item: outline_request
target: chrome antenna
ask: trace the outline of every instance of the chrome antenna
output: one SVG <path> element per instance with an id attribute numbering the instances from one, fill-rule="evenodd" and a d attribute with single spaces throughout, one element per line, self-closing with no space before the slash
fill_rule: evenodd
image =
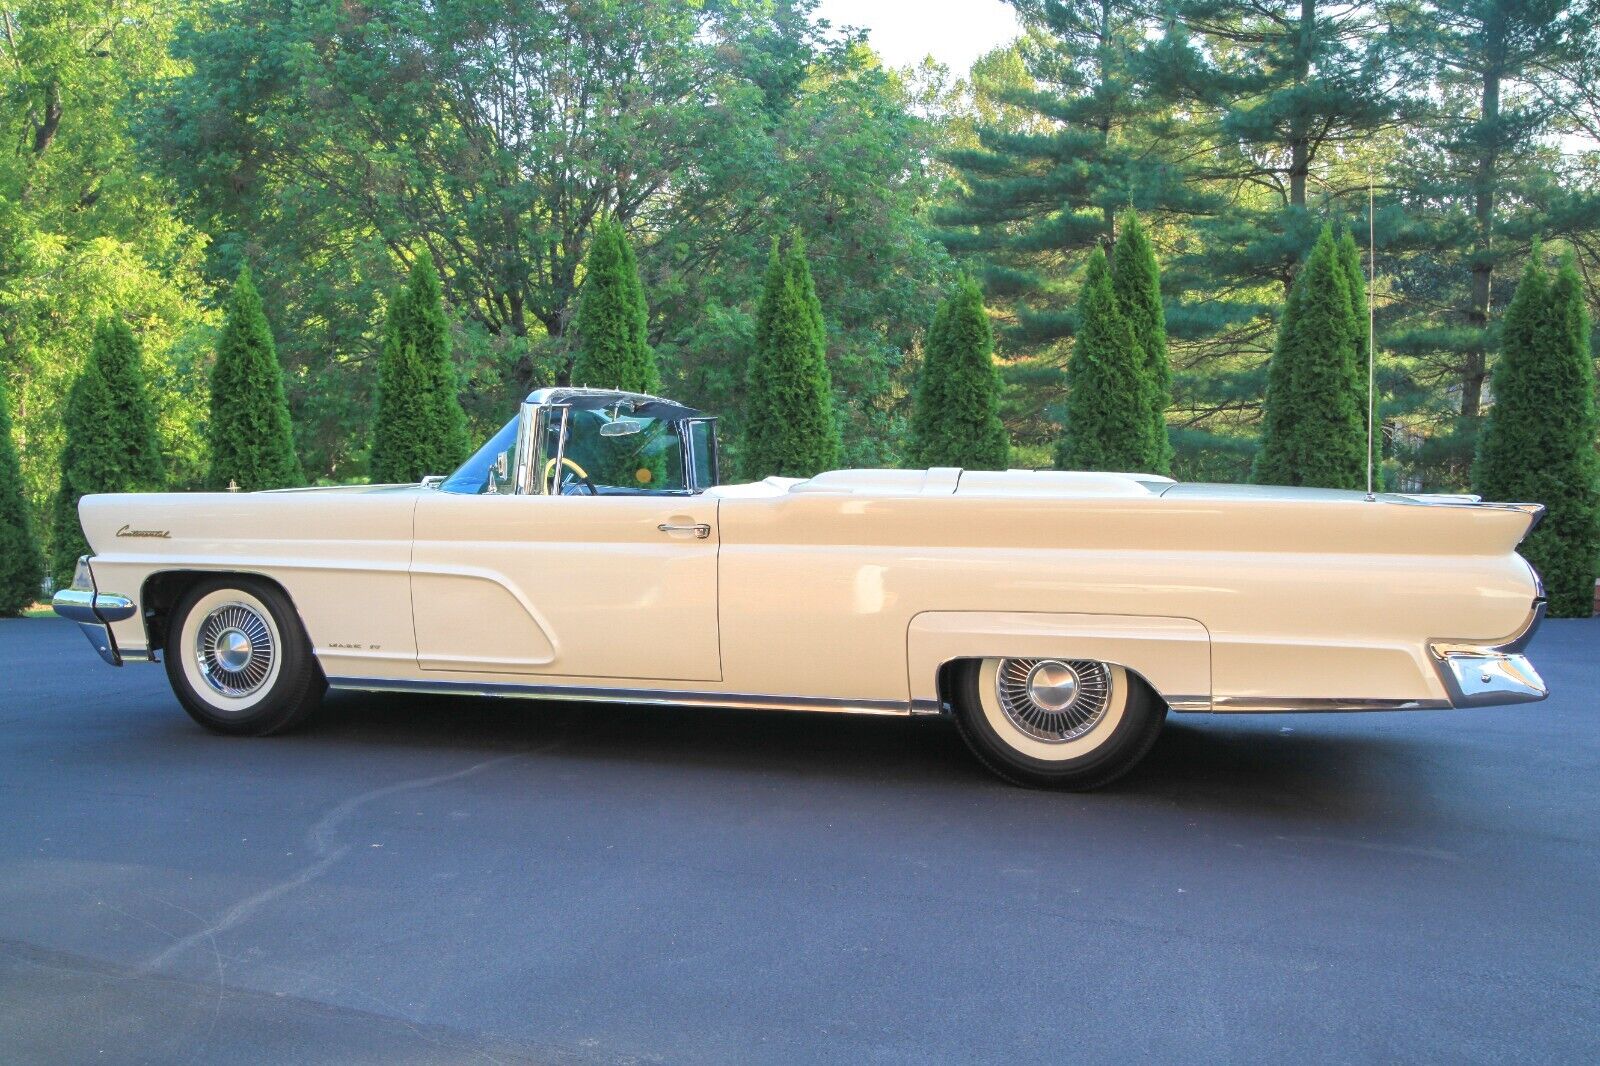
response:
<path id="1" fill-rule="evenodd" d="M 1375 374 L 1375 327 L 1374 323 L 1375 289 L 1375 240 L 1374 195 L 1372 178 L 1369 170 L 1368 190 L 1369 194 L 1369 274 L 1367 290 L 1368 316 L 1368 381 L 1366 469 L 1366 501 L 1375 501 L 1374 486 L 1373 451 L 1375 424 L 1375 400 L 1374 396 Z"/>

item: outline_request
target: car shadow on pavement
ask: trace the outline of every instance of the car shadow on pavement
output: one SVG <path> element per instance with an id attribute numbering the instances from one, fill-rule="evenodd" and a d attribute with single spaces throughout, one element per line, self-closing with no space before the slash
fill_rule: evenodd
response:
<path id="1" fill-rule="evenodd" d="M 485 753 L 538 749 L 543 757 L 593 766 L 695 767 L 702 770 L 964 791 L 996 789 L 1019 792 L 988 774 L 968 752 L 948 720 L 613 704 L 427 697 L 378 693 L 335 693 L 300 736 L 313 743 L 468 749 Z M 1148 757 L 1125 778 L 1093 795 L 1117 802 L 1138 801 L 1220 812 L 1260 812 L 1353 822 L 1405 808 L 1416 814 L 1429 805 L 1420 783 L 1426 751 L 1416 738 L 1339 730 L 1334 723 L 1285 729 L 1278 718 L 1253 716 L 1247 720 L 1174 715 Z"/>

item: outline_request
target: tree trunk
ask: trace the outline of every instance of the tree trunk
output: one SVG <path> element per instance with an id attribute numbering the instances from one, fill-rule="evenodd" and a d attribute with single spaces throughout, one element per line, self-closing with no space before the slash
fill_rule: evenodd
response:
<path id="1" fill-rule="evenodd" d="M 1289 207 L 1303 209 L 1307 206 L 1307 190 L 1310 162 L 1310 139 L 1304 114 L 1297 109 L 1290 117 L 1288 133 L 1289 163 Z M 1297 30 L 1295 69 L 1295 86 L 1300 88 L 1309 80 L 1316 27 L 1316 0 L 1301 0 L 1299 24 Z M 1285 300 L 1291 290 L 1299 263 L 1292 258 L 1285 266 L 1282 279 Z"/>
<path id="2" fill-rule="evenodd" d="M 1489 41 L 1482 83 L 1479 127 L 1487 133 L 1487 140 L 1481 144 L 1474 179 L 1473 197 L 1476 234 L 1472 267 L 1471 301 L 1467 318 L 1473 328 L 1486 332 L 1489 328 L 1493 265 L 1491 256 L 1499 146 L 1497 130 L 1501 108 L 1501 73 L 1504 50 L 1503 29 L 1492 24 L 1485 29 L 1501 31 Z M 1461 415 L 1475 419 L 1480 413 L 1484 383 L 1487 376 L 1486 348 L 1482 345 L 1467 354 L 1462 370 Z"/>

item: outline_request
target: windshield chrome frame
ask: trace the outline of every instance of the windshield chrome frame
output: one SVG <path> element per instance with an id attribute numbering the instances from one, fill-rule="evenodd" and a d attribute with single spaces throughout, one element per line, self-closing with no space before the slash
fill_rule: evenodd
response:
<path id="1" fill-rule="evenodd" d="M 560 495 L 561 472 L 571 425 L 571 405 L 538 402 L 536 393 L 520 404 L 514 455 L 514 492 L 518 495 Z M 670 423 L 680 442 L 681 464 L 684 488 L 663 495 L 697 495 L 719 483 L 719 446 L 716 432 L 717 418 L 706 416 L 674 420 Z M 708 426 L 709 455 L 701 455 L 695 443 L 694 426 L 702 423 Z M 553 429 L 557 446 L 552 455 L 546 447 Z M 554 460 L 554 466 L 548 479 L 542 471 Z M 707 480 L 701 483 L 696 476 L 697 469 Z"/>

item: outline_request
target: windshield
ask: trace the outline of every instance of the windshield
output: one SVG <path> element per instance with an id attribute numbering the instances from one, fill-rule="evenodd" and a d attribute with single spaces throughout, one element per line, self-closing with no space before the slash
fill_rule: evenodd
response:
<path id="1" fill-rule="evenodd" d="M 514 417 L 440 486 L 441 491 L 462 494 L 510 494 L 514 492 L 515 448 L 519 419 Z"/>
<path id="2" fill-rule="evenodd" d="M 667 494 L 685 492 L 683 446 L 677 422 L 633 413 L 627 403 L 603 409 L 570 411 L 561 492 L 566 493 L 591 493 L 600 495 Z"/>

